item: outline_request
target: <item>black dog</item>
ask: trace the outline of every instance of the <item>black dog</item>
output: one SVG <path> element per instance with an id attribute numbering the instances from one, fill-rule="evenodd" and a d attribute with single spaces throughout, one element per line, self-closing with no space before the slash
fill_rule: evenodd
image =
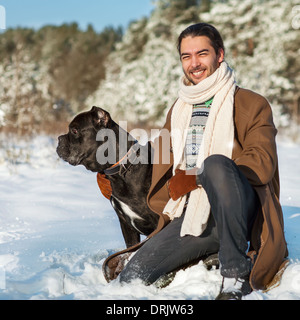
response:
<path id="1" fill-rule="evenodd" d="M 132 136 L 121 128 L 111 119 L 110 114 L 101 108 L 93 107 L 90 111 L 79 114 L 70 124 L 68 134 L 59 137 L 57 152 L 60 158 L 74 166 L 83 165 L 90 171 L 105 174 L 111 183 L 112 189 L 111 203 L 117 214 L 119 219 L 126 246 L 130 247 L 140 242 L 140 235 L 149 235 L 156 229 L 159 219 L 159 215 L 150 210 L 147 204 L 146 198 L 150 187 L 152 174 L 152 148 L 149 141 L 144 147 L 135 142 Z M 108 159 L 111 154 L 115 156 L 116 160 L 112 163 L 99 162 L 96 160 Z M 112 133 L 115 139 L 109 140 L 107 132 Z M 124 149 L 120 151 L 120 147 Z M 113 166 L 117 161 L 117 165 Z"/>

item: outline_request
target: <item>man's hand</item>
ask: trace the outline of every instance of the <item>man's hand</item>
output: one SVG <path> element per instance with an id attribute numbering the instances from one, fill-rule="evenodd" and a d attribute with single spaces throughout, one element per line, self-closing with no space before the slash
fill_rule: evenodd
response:
<path id="1" fill-rule="evenodd" d="M 186 171 L 177 169 L 174 176 L 168 181 L 168 188 L 170 197 L 175 201 L 179 199 L 182 196 L 198 188 L 199 187 L 196 182 L 196 180 L 197 168 Z"/>
<path id="2" fill-rule="evenodd" d="M 109 200 L 110 200 L 112 194 L 112 190 L 110 181 L 107 179 L 105 174 L 102 174 L 98 173 L 97 175 L 97 179 L 98 185 L 103 196 Z"/>

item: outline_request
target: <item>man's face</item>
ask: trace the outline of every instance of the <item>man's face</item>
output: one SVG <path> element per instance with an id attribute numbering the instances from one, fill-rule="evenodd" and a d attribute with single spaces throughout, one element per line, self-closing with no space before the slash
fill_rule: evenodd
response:
<path id="1" fill-rule="evenodd" d="M 201 36 L 193 37 L 190 36 L 183 39 L 181 43 L 181 59 L 183 70 L 188 80 L 195 85 L 199 84 L 203 80 L 213 74 L 220 65 L 224 58 L 224 53 L 222 48 L 217 56 L 216 52 L 212 46 L 209 38 L 205 36 Z"/>

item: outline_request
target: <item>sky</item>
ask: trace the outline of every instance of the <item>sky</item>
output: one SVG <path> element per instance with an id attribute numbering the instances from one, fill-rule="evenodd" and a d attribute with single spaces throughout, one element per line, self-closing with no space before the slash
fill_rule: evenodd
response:
<path id="1" fill-rule="evenodd" d="M 96 31 L 102 31 L 105 27 L 110 26 L 116 27 L 121 26 L 125 29 L 130 21 L 139 19 L 144 16 L 149 16 L 154 7 L 151 0 L 0 0 L 0 4 L 5 10 L 6 28 L 24 27 L 28 27 L 37 29 L 47 24 L 56 25 L 60 25 L 64 23 L 68 23 L 77 22 L 80 28 L 84 30 L 91 23 Z"/>

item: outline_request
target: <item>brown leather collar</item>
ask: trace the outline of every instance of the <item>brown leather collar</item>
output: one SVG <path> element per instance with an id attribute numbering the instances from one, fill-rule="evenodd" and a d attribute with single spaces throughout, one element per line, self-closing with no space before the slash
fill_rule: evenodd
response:
<path id="1" fill-rule="evenodd" d="M 137 152 L 139 148 L 139 145 L 136 140 L 135 144 L 129 149 L 129 150 L 125 155 L 124 157 L 123 157 L 116 163 L 109 168 L 104 171 L 104 172 L 107 176 L 111 176 L 117 174 L 121 174 L 122 170 L 122 168 L 125 170 L 124 173 L 130 168 L 137 156 Z M 128 162 L 130 166 L 126 167 L 126 165 Z"/>

